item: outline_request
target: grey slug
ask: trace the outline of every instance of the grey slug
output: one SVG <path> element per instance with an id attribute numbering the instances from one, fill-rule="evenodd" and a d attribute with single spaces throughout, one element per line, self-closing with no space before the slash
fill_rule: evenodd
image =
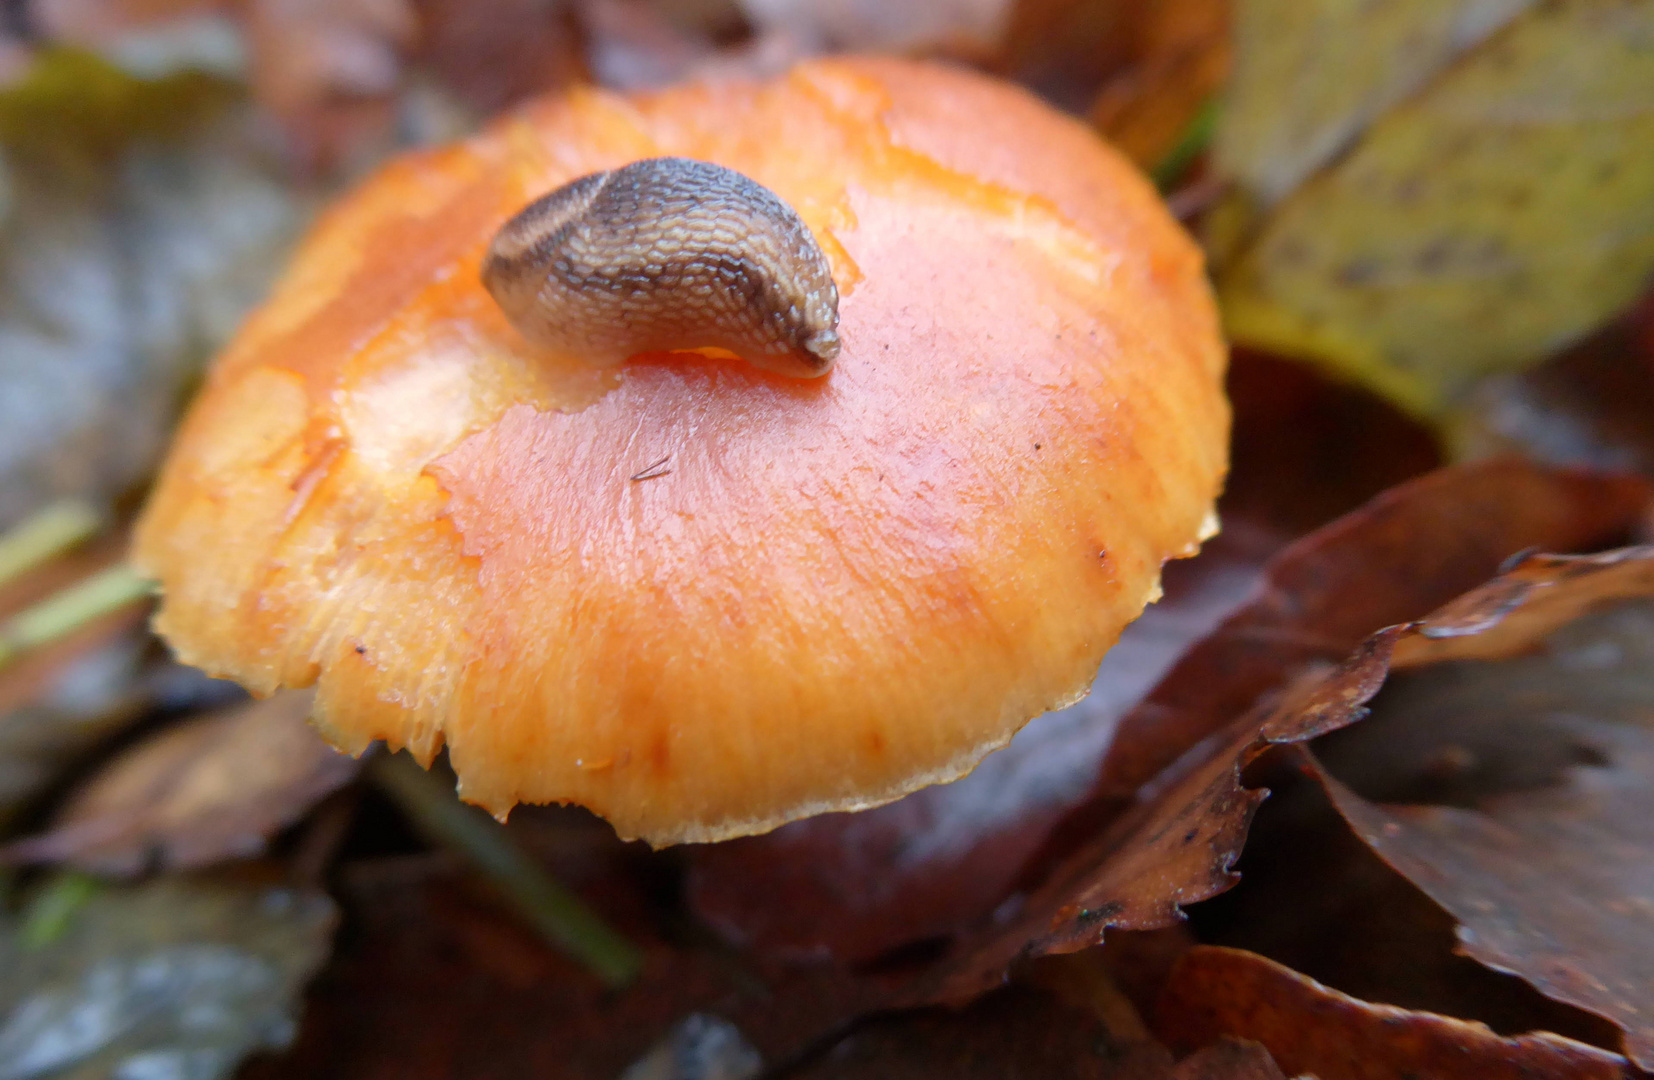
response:
<path id="1" fill-rule="evenodd" d="M 732 169 L 686 158 L 662 157 L 580 177 L 531 203 L 499 228 L 482 263 L 482 282 L 511 322 L 529 341 L 598 364 L 613 364 L 644 351 L 712 347 L 724 348 L 763 368 L 800 378 L 827 374 L 839 352 L 838 294 L 826 257 L 797 213 L 767 188 Z"/>

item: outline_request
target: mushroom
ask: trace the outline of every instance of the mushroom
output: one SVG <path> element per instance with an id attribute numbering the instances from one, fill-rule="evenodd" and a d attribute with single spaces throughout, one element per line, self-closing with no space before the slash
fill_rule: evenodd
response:
<path id="1" fill-rule="evenodd" d="M 704 83 L 631 98 L 588 89 L 531 103 L 464 143 L 399 159 L 324 216 L 269 299 L 220 357 L 185 421 L 140 524 L 135 557 L 163 586 L 157 625 L 183 659 L 258 692 L 317 684 L 316 725 L 336 747 L 357 754 L 379 739 L 429 762 L 445 745 L 464 797 L 503 817 L 516 802 L 578 802 L 654 845 L 752 834 L 813 813 L 869 807 L 965 773 L 1035 715 L 1079 699 L 1120 630 L 1157 596 L 1162 562 L 1192 553 L 1209 532 L 1226 462 L 1225 352 L 1198 251 L 1135 169 L 1084 129 L 1016 89 L 954 69 L 893 60 L 837 59 L 807 62 L 775 80 Z M 679 341 L 648 335 L 624 363 L 532 336 L 535 292 L 501 301 L 483 285 L 484 262 L 507 223 L 563 185 L 660 157 L 709 163 L 745 178 L 797 215 L 836 286 L 836 367 L 818 378 L 743 354 L 740 334 L 715 339 L 728 316 L 686 319 Z M 786 256 L 755 275 L 800 276 L 806 258 Z M 671 229 L 615 211 L 605 220 L 656 235 Z M 651 318 L 678 301 L 648 299 Z"/>

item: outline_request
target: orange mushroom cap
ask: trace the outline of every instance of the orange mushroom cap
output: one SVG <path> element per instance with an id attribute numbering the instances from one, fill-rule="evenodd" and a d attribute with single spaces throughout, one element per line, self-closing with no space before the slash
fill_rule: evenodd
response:
<path id="1" fill-rule="evenodd" d="M 587 89 L 537 102 L 462 144 L 396 161 L 321 220 L 274 294 L 220 358 L 187 418 L 140 525 L 136 559 L 164 588 L 157 626 L 185 660 L 260 692 L 318 683 L 317 726 L 350 753 L 381 739 L 428 761 L 446 744 L 464 796 L 501 815 L 517 802 L 579 802 L 653 844 L 728 838 L 822 811 L 869 807 L 964 773 L 1033 716 L 1083 696 L 1102 655 L 1157 592 L 1162 561 L 1191 553 L 1209 531 L 1226 461 L 1225 353 L 1198 252 L 1135 169 L 1084 129 L 1018 90 L 957 70 L 889 59 L 807 62 L 775 81 L 712 83 L 630 98 Z M 820 380 L 789 380 L 716 352 L 651 352 L 607 370 L 544 356 L 514 330 L 478 280 L 493 232 L 529 201 L 583 174 L 658 155 L 721 163 L 764 184 L 797 211 L 825 252 L 841 295 L 837 370 Z"/>

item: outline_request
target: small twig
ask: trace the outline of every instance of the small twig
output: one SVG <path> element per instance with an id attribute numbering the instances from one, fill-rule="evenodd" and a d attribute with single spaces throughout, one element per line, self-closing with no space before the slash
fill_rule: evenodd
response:
<path id="1" fill-rule="evenodd" d="M 79 500 L 63 500 L 47 507 L 0 536 L 0 585 L 4 585 L 33 568 L 92 536 L 102 525 L 101 515 L 91 506 Z"/>
<path id="2" fill-rule="evenodd" d="M 617 990 L 631 983 L 642 967 L 642 953 L 630 942 L 606 924 L 581 901 L 513 843 L 501 827 L 480 810 L 460 803 L 452 789 L 402 753 L 375 756 L 366 767 L 371 779 L 406 812 L 418 830 L 434 842 L 459 852 L 472 862 L 544 937 L 589 969 L 608 986 Z"/>
<path id="3" fill-rule="evenodd" d="M 672 470 L 663 468 L 671 459 L 672 455 L 668 454 L 639 472 L 634 474 L 629 478 L 633 482 L 647 480 L 668 475 Z"/>
<path id="4" fill-rule="evenodd" d="M 110 567 L 75 584 L 22 611 L 0 626 L 0 669 L 23 652 L 48 644 L 70 634 L 93 621 L 153 595 L 154 583 L 124 564 Z"/>

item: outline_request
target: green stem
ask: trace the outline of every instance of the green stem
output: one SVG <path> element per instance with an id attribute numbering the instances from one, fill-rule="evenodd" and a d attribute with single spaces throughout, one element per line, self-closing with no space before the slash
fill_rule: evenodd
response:
<path id="1" fill-rule="evenodd" d="M 108 568 L 69 587 L 22 611 L 0 626 L 0 669 L 23 652 L 52 642 L 70 634 L 92 621 L 151 595 L 154 584 L 123 563 Z"/>
<path id="2" fill-rule="evenodd" d="M 92 536 L 102 525 L 101 515 L 91 506 L 79 500 L 63 500 L 47 507 L 0 536 L 0 587 L 38 565 Z"/>
<path id="3" fill-rule="evenodd" d="M 75 871 L 67 871 L 56 875 L 41 886 L 26 908 L 18 934 L 19 943 L 27 950 L 44 948 L 60 940 L 72 925 L 76 915 L 103 888 L 97 878 Z"/>
<path id="4" fill-rule="evenodd" d="M 1151 176 L 1162 193 L 1168 192 L 1185 174 L 1198 156 L 1209 147 L 1216 133 L 1219 109 L 1216 98 L 1206 101 L 1182 131 L 1177 142 L 1151 172 Z"/>
<path id="5" fill-rule="evenodd" d="M 472 861 L 544 937 L 584 965 L 609 987 L 619 989 L 631 983 L 642 967 L 642 955 L 634 945 L 609 926 L 512 842 L 502 828 L 482 811 L 459 802 L 451 788 L 404 754 L 376 756 L 368 765 L 369 776 L 409 815 L 416 827 L 435 843 L 454 849 Z"/>

